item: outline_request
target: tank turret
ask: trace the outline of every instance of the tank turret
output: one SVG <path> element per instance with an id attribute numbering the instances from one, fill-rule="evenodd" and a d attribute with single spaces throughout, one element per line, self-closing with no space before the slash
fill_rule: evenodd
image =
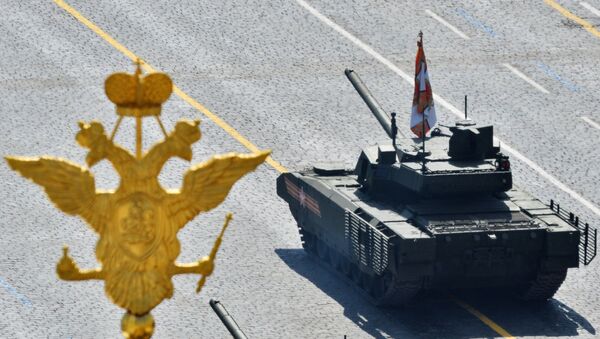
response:
<path id="1" fill-rule="evenodd" d="M 468 194 L 482 194 L 504 192 L 512 189 L 512 176 L 508 158 L 501 153 L 499 147 L 493 146 L 493 126 L 477 126 L 475 122 L 469 119 L 459 121 L 445 133 L 438 129 L 433 130 L 431 137 L 419 138 L 397 137 L 398 131 L 395 121 L 395 113 L 390 117 L 373 96 L 356 72 L 346 69 L 345 74 L 385 131 L 392 140 L 390 144 L 381 144 L 364 148 L 355 168 L 359 180 L 371 194 L 382 194 L 404 198 L 456 196 Z"/>

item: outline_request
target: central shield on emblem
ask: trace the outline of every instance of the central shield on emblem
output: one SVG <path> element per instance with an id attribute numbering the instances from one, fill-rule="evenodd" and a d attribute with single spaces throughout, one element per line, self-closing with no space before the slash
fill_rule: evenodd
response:
<path id="1" fill-rule="evenodd" d="M 165 214 L 161 207 L 154 200 L 144 193 L 138 192 L 129 195 L 117 202 L 116 210 L 113 219 L 113 226 L 117 228 L 116 232 L 118 245 L 129 257 L 142 261 L 149 257 L 154 251 L 160 242 L 162 236 L 161 231 L 164 226 L 161 226 L 166 220 Z"/>

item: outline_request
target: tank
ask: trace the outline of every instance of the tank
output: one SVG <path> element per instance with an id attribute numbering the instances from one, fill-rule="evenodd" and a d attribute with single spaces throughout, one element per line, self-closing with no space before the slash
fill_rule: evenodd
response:
<path id="1" fill-rule="evenodd" d="M 596 230 L 553 201 L 547 205 L 513 184 L 510 160 L 493 141 L 493 126 L 480 126 L 470 119 L 457 121 L 455 125 L 434 129 L 429 138 L 409 138 L 398 134 L 394 113 L 390 118 L 355 72 L 347 69 L 346 75 L 391 140 L 364 147 L 353 170 L 334 163 L 321 163 L 303 171 L 283 173 L 277 178 L 277 194 L 286 201 L 297 224 L 302 244 L 306 251 L 354 283 L 365 296 L 377 305 L 402 305 L 423 289 L 490 288 L 508 289 L 521 298 L 529 300 L 545 300 L 552 297 L 565 279 L 568 269 L 589 264 L 596 255 Z"/>

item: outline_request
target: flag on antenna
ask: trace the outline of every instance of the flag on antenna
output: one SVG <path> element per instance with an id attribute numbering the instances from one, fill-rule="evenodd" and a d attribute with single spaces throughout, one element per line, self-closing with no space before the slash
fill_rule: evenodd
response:
<path id="1" fill-rule="evenodd" d="M 431 86 L 429 80 L 426 60 L 423 48 L 422 33 L 421 31 L 419 34 L 419 39 L 417 42 L 418 49 L 416 57 L 414 89 L 410 126 L 412 131 L 419 137 L 423 137 L 423 130 L 425 134 L 436 124 L 436 117 Z"/>

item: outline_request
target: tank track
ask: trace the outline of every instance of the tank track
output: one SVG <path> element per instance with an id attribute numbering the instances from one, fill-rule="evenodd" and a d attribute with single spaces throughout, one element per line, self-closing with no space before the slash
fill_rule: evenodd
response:
<path id="1" fill-rule="evenodd" d="M 552 298 L 559 288 L 565 279 L 567 274 L 567 269 L 549 272 L 545 271 L 539 272 L 536 278 L 527 285 L 522 291 L 519 296 L 522 300 L 533 301 L 543 301 Z"/>
<path id="2" fill-rule="evenodd" d="M 413 298 L 421 289 L 421 284 L 418 282 L 405 282 L 395 281 L 392 285 L 390 289 L 386 292 L 385 296 L 374 301 L 376 304 L 382 306 L 390 306 L 401 305 L 405 304 Z"/>
<path id="3" fill-rule="evenodd" d="M 338 276 L 347 281 L 362 295 L 372 303 L 378 306 L 399 306 L 405 304 L 410 300 L 421 290 L 421 286 L 420 282 L 414 281 L 401 281 L 390 273 L 383 276 L 371 276 L 361 271 L 357 265 L 351 262 L 341 254 L 328 246 L 314 235 L 300 227 L 298 227 L 302 240 L 302 245 L 308 254 L 321 264 L 334 271 Z"/>

